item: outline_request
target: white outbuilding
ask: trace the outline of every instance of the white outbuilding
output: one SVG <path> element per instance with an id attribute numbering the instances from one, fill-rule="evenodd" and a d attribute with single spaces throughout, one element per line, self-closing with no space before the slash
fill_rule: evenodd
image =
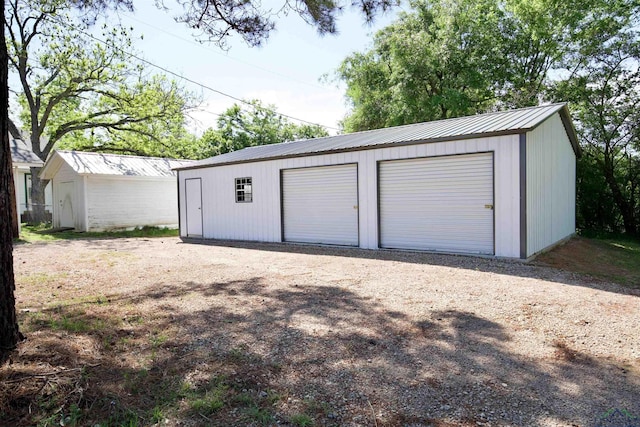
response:
<path id="1" fill-rule="evenodd" d="M 189 161 L 158 158 L 71 151 L 55 151 L 47 160 L 40 174 L 42 178 L 51 180 L 53 195 L 53 227 L 72 228 L 78 231 L 99 231 L 123 229 L 146 226 L 157 226 L 176 227 L 178 223 L 177 190 L 176 175 L 172 169 L 187 164 Z"/>
<path id="2" fill-rule="evenodd" d="M 575 190 L 576 158 L 580 152 L 577 137 L 566 104 L 555 104 L 286 143 L 253 147 L 217 156 L 177 168 L 180 218 L 180 236 L 187 241 L 211 239 L 344 245 L 369 249 L 397 249 L 435 251 L 527 259 L 575 233 Z"/>

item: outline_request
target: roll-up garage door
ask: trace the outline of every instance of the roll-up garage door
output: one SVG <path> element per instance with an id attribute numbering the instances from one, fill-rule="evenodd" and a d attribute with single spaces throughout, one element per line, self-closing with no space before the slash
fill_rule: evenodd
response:
<path id="1" fill-rule="evenodd" d="M 388 161 L 379 162 L 379 192 L 380 246 L 384 248 L 413 249 L 467 253 L 494 254 L 493 175 L 493 153 L 476 154 Z"/>
<path id="2" fill-rule="evenodd" d="M 330 166 L 283 170 L 282 175 L 284 240 L 291 242 L 314 243 L 358 246 L 358 210 L 357 167 L 355 163 L 346 165 Z"/>

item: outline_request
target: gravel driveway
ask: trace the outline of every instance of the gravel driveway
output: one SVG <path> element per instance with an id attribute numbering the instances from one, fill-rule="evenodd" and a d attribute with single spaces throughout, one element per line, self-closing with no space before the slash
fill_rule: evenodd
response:
<path id="1" fill-rule="evenodd" d="M 563 271 L 520 262 L 470 257 L 274 244 L 187 245 L 174 238 L 150 239 L 82 240 L 16 246 L 17 304 L 24 322 L 29 314 L 56 307 L 65 310 L 78 301 L 103 301 L 90 307 L 93 315 L 116 313 L 120 320 L 113 328 L 132 337 L 125 346 L 107 351 L 87 338 L 67 337 L 75 352 L 87 355 L 79 363 L 97 362 L 113 371 L 142 365 L 174 366 L 173 374 L 194 385 L 223 374 L 228 384 L 241 383 L 240 389 L 261 399 L 277 391 L 271 418 L 260 423 L 290 425 L 291 414 L 306 411 L 316 425 L 357 426 L 578 426 L 615 425 L 620 419 L 638 427 L 640 414 L 640 296 L 638 292 Z M 194 420 L 183 414 L 178 404 L 165 420 L 166 425 L 210 425 L 247 425 L 258 422 L 242 416 L 237 405 L 227 404 L 214 415 Z M 138 356 L 150 349 L 134 343 L 142 332 L 132 318 L 138 317 L 167 336 L 149 361 Z M 21 350 L 23 358 L 43 350 L 26 347 Z M 30 336 L 36 341 L 49 331 L 35 330 Z"/>

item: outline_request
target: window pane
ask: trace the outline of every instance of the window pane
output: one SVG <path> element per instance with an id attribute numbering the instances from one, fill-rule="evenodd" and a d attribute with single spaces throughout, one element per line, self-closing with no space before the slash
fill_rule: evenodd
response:
<path id="1" fill-rule="evenodd" d="M 236 178 L 235 182 L 236 202 L 252 202 L 252 177 L 244 177 L 242 178 Z"/>

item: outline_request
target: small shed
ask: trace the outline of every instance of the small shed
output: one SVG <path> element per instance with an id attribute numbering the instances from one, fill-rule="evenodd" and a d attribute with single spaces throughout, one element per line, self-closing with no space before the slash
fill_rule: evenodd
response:
<path id="1" fill-rule="evenodd" d="M 185 165 L 189 161 L 160 158 L 71 151 L 55 151 L 47 160 L 40 174 L 42 178 L 51 180 L 53 193 L 53 227 L 73 228 L 77 231 L 99 231 L 123 229 L 145 226 L 155 226 L 178 227 L 177 191 L 176 178 L 172 168 Z"/>
<path id="2" fill-rule="evenodd" d="M 272 145 L 252 147 L 214 157 L 178 168 L 180 235 L 185 240 L 219 239 L 340 245 L 372 249 L 397 249 L 435 251 L 527 259 L 575 233 L 575 182 L 576 158 L 580 152 L 576 133 L 566 104 L 548 105 Z"/>

